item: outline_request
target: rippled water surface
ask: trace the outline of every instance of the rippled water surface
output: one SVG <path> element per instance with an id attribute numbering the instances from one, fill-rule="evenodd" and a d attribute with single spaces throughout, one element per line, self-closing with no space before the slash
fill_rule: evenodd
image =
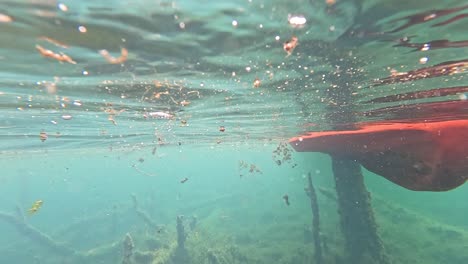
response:
<path id="1" fill-rule="evenodd" d="M 69 2 L 41 1 L 2 1 L 3 21 L 0 56 L 2 74 L 0 96 L 2 109 L 1 134 L 6 149 L 36 148 L 42 145 L 38 138 L 41 130 L 51 136 L 49 143 L 59 148 L 117 144 L 131 145 L 140 143 L 147 144 L 163 137 L 167 143 L 190 142 L 211 144 L 219 140 L 239 143 L 251 140 L 281 140 L 311 129 L 307 124 L 327 129 L 331 123 L 326 113 L 339 111 L 340 100 L 352 105 L 354 120 L 385 119 L 393 112 L 381 108 L 403 104 L 397 102 L 371 100 L 389 95 L 464 85 L 466 45 L 463 17 L 455 21 L 445 22 L 467 10 L 460 1 L 427 4 L 396 2 L 392 3 L 345 1 L 329 6 L 323 1 L 235 1 L 211 3 L 207 1 L 91 1 Z M 418 80 L 378 82 L 394 73 L 415 70 L 453 61 L 460 61 L 457 72 Z M 434 19 L 404 18 L 451 6 L 460 9 L 448 14 L 435 15 Z M 415 44 L 444 39 L 453 42 L 465 40 L 465 44 L 452 47 L 430 45 L 424 52 Z M 460 92 L 434 98 L 408 98 L 404 104 L 427 101 L 460 100 Z M 72 63 L 42 56 L 37 46 L 59 55 L 68 55 Z M 293 36 L 298 36 L 298 45 L 288 57 L 282 45 Z M 288 24 L 288 16 L 307 19 L 303 26 Z M 118 61 L 122 48 L 129 52 L 125 60 Z M 99 52 L 103 50 L 108 51 L 111 64 Z M 219 126 L 224 126 L 227 133 L 219 133 Z"/>

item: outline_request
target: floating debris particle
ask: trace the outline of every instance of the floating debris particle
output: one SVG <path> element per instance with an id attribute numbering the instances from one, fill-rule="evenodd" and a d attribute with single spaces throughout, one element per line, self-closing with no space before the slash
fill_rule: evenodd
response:
<path id="1" fill-rule="evenodd" d="M 261 80 L 257 78 L 256 78 L 253 83 L 253 87 L 256 88 L 260 87 L 261 83 Z"/>
<path id="2" fill-rule="evenodd" d="M 170 119 L 174 118 L 174 115 L 164 112 L 156 111 L 158 112 L 149 112 L 145 114 L 144 115 L 145 118 L 151 117 L 152 118 L 166 119 Z"/>
<path id="3" fill-rule="evenodd" d="M 255 173 L 253 172 L 258 173 L 262 173 L 258 167 L 256 165 L 252 164 L 251 163 L 249 171 L 251 173 Z"/>
<path id="4" fill-rule="evenodd" d="M 123 112 L 125 111 L 125 109 L 115 110 L 112 106 L 114 105 L 111 103 L 106 103 L 106 108 L 101 108 L 104 112 L 108 114 L 108 119 L 112 124 L 117 125 L 117 124 L 114 118 L 119 115 Z"/>
<path id="5" fill-rule="evenodd" d="M 183 178 L 180 182 L 180 183 L 184 183 L 188 181 L 188 178 L 187 177 Z"/>
<path id="6" fill-rule="evenodd" d="M 9 16 L 5 14 L 0 13 L 0 23 L 9 23 L 13 21 L 12 17 Z"/>
<path id="7" fill-rule="evenodd" d="M 71 64 L 76 64 L 76 63 L 71 57 L 67 55 L 62 53 L 63 54 L 54 53 L 53 51 L 46 49 L 39 45 L 35 45 L 36 48 L 42 56 L 55 59 L 59 61 L 60 62 L 67 62 Z"/>
<path id="8" fill-rule="evenodd" d="M 79 26 L 78 28 L 79 32 L 84 33 L 88 32 L 87 31 L 87 28 L 84 26 Z"/>
<path id="9" fill-rule="evenodd" d="M 54 82 L 46 81 L 38 82 L 38 84 L 45 87 L 48 94 L 56 94 L 57 90 L 57 84 L 60 80 L 60 78 L 56 77 L 54 77 Z"/>
<path id="10" fill-rule="evenodd" d="M 150 173 L 146 172 L 140 169 L 135 165 L 137 164 L 132 164 L 132 166 L 131 164 L 132 168 L 134 168 L 139 174 L 150 177 L 154 177 L 157 175 Z"/>
<path id="11" fill-rule="evenodd" d="M 285 203 L 288 207 L 290 204 L 289 200 L 289 196 L 286 194 L 282 197 L 285 202 Z"/>
<path id="12" fill-rule="evenodd" d="M 224 126 L 220 126 L 219 129 L 220 132 L 225 132 L 225 127 Z"/>
<path id="13" fill-rule="evenodd" d="M 404 76 L 408 73 L 406 72 L 400 72 L 395 69 L 390 69 L 390 76 L 393 77 Z"/>
<path id="14" fill-rule="evenodd" d="M 38 200 L 34 202 L 30 209 L 28 209 L 28 213 L 31 214 L 35 214 L 42 206 L 43 202 L 42 200 Z"/>
<path id="15" fill-rule="evenodd" d="M 184 100 L 180 102 L 180 105 L 185 106 L 191 105 L 189 104 L 192 102 L 185 100 Z"/>
<path id="16" fill-rule="evenodd" d="M 70 115 L 62 115 L 62 119 L 65 120 L 71 120 L 72 118 L 72 116 Z"/>
<path id="17" fill-rule="evenodd" d="M 272 157 L 275 162 L 279 167 L 283 164 L 287 163 L 291 164 L 292 162 L 292 155 L 293 151 L 287 143 L 281 142 L 277 147 L 272 153 Z M 293 168 L 297 166 L 295 162 L 291 167 Z"/>
<path id="18" fill-rule="evenodd" d="M 48 136 L 48 135 L 45 131 L 41 131 L 39 135 L 41 141 L 43 142 L 47 140 Z"/>
<path id="19" fill-rule="evenodd" d="M 99 53 L 105 58 L 108 63 L 113 64 L 121 64 L 125 62 L 127 60 L 128 56 L 128 50 L 124 48 L 121 48 L 121 53 L 120 57 L 116 58 L 110 55 L 108 51 L 106 50 L 100 50 Z"/>
<path id="20" fill-rule="evenodd" d="M 68 7 L 64 4 L 63 3 L 59 3 L 57 6 L 61 11 L 66 12 L 68 11 Z"/>
<path id="21" fill-rule="evenodd" d="M 425 43 L 427 44 L 424 44 L 422 48 L 419 50 L 423 51 L 427 51 L 431 49 L 431 45 L 429 43 Z"/>
<path id="22" fill-rule="evenodd" d="M 112 108 L 112 103 L 106 103 L 107 108 L 102 108 L 105 113 L 112 115 L 118 115 L 125 111 L 125 109 L 116 110 Z"/>
<path id="23" fill-rule="evenodd" d="M 288 17 L 288 21 L 291 26 L 295 28 L 302 28 L 306 24 L 307 20 L 303 15 L 293 15 L 289 14 Z"/>
<path id="24" fill-rule="evenodd" d="M 162 92 L 154 93 L 153 96 L 155 99 L 160 99 L 161 95 L 169 95 L 169 91 L 164 91 L 166 92 Z"/>
<path id="25" fill-rule="evenodd" d="M 114 115 L 110 115 L 109 114 L 108 119 L 113 125 L 117 125 L 117 123 L 114 118 Z"/>
<path id="26" fill-rule="evenodd" d="M 194 91 L 196 90 L 187 92 L 186 96 L 187 94 L 187 96 L 191 94 L 195 94 L 199 99 L 200 97 L 200 92 L 198 91 Z"/>
<path id="27" fill-rule="evenodd" d="M 290 56 L 298 44 L 298 38 L 296 36 L 292 36 L 290 40 L 284 43 L 283 46 L 284 51 L 286 51 L 288 57 L 289 56 Z"/>
<path id="28" fill-rule="evenodd" d="M 242 177 L 244 174 L 244 172 L 249 172 L 251 175 L 256 174 L 263 174 L 261 170 L 254 164 L 250 164 L 242 160 L 240 160 L 239 163 L 239 167 L 240 175 L 238 176 Z"/>
<path id="29" fill-rule="evenodd" d="M 159 145 L 165 145 L 164 139 L 160 136 L 158 136 L 157 140 Z"/>
<path id="30" fill-rule="evenodd" d="M 36 39 L 48 42 L 58 47 L 63 48 L 69 48 L 69 46 L 59 41 L 49 37 L 43 36 L 39 37 Z"/>

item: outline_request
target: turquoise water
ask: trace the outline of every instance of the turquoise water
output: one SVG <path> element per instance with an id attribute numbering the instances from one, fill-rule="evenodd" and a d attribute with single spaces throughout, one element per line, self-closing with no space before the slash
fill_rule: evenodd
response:
<path id="1" fill-rule="evenodd" d="M 380 263 L 367 257 L 357 262 L 350 258 L 341 224 L 330 156 L 320 153 L 296 152 L 286 144 L 290 138 L 312 131 L 347 128 L 350 123 L 397 120 L 464 120 L 468 117 L 466 78 L 467 60 L 466 1 L 300 1 L 260 1 L 256 0 L 214 1 L 193 0 L 173 1 L 16 1 L 0 2 L 0 202 L 0 263 L 292 263 L 316 263 L 310 201 L 305 191 L 308 173 L 312 176 L 317 195 L 324 263 Z M 386 256 L 390 263 L 467 263 L 468 225 L 466 219 L 468 190 L 466 185 L 444 192 L 418 192 L 405 189 L 363 168 L 365 186 L 370 193 L 373 213 Z M 283 45 L 297 36 L 298 45 L 288 54 Z M 433 107 L 434 103 L 457 103 L 458 109 Z M 35 213 L 28 212 L 39 199 L 42 204 Z M 129 236 L 132 240 L 131 255 L 125 246 Z M 183 227 L 185 245 L 181 245 L 181 223 Z M 420 69 L 411 76 L 403 74 Z"/>

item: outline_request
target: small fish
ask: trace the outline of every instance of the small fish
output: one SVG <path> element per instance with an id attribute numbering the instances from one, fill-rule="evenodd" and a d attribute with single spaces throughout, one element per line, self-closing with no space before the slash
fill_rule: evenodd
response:
<path id="1" fill-rule="evenodd" d="M 37 212 L 41 207 L 43 203 L 43 201 L 41 200 L 37 200 L 37 202 L 36 200 L 28 211 L 29 214 L 33 214 Z"/>
<path id="2" fill-rule="evenodd" d="M 286 193 L 282 198 L 283 198 L 287 206 L 291 205 L 290 204 L 289 201 L 289 197 Z"/>
<path id="3" fill-rule="evenodd" d="M 184 183 L 188 181 L 188 178 L 186 177 L 180 181 L 180 183 Z"/>

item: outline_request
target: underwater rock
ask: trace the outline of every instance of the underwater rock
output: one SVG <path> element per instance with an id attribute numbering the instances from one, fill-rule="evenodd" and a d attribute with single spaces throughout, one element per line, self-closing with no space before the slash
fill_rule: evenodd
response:
<path id="1" fill-rule="evenodd" d="M 468 127 L 468 120 L 451 120 L 449 121 L 441 121 L 405 123 L 399 122 L 373 122 L 357 124 L 357 130 L 313 132 L 303 136 L 292 138 L 289 142 L 296 151 L 324 152 L 331 155 L 355 160 L 367 169 L 407 189 L 419 191 L 446 191 L 462 185 L 468 178 Z"/>

